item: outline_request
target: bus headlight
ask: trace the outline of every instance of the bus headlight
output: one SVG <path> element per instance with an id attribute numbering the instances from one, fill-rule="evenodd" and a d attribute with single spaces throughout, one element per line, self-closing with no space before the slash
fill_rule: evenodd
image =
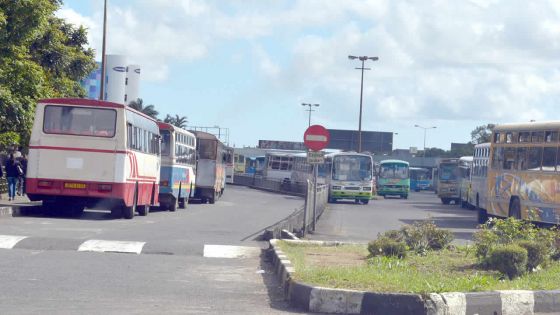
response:
<path id="1" fill-rule="evenodd" d="M 332 189 L 335 190 L 341 190 L 341 186 L 332 186 Z"/>
<path id="2" fill-rule="evenodd" d="M 363 191 L 371 191 L 372 189 L 372 187 L 363 187 L 363 189 L 362 187 Z"/>

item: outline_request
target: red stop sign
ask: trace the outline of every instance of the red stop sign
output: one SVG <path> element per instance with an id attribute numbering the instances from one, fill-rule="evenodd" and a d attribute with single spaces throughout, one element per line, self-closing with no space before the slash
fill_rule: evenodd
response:
<path id="1" fill-rule="evenodd" d="M 304 136 L 304 143 L 307 148 L 314 151 L 319 151 L 327 147 L 330 139 L 330 135 L 327 129 L 320 125 L 312 125 L 305 131 Z"/>

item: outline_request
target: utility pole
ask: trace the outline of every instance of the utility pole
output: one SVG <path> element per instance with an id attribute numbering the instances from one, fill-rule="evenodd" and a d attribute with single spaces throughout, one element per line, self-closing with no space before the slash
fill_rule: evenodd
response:
<path id="1" fill-rule="evenodd" d="M 359 59 L 362 63 L 361 67 L 359 68 L 354 68 L 360 70 L 361 70 L 361 79 L 360 102 L 359 120 L 358 139 L 358 153 L 362 152 L 362 112 L 363 92 L 363 88 L 364 70 L 371 70 L 371 68 L 366 68 L 364 67 L 365 63 L 365 61 L 369 59 L 369 60 L 376 61 L 380 59 L 378 57 L 358 56 L 349 55 L 348 58 L 351 60 Z"/>
<path id="2" fill-rule="evenodd" d="M 101 74 L 100 91 L 99 100 L 104 100 L 105 80 L 106 72 L 105 74 L 106 62 L 105 56 L 106 52 L 106 37 L 107 15 L 107 0 L 104 0 L 104 8 L 103 29 L 102 50 Z"/>
<path id="3" fill-rule="evenodd" d="M 311 108 L 314 107 L 318 107 L 321 105 L 319 104 L 315 104 L 305 103 L 300 104 L 303 106 L 307 106 L 310 108 L 308 109 L 304 110 L 309 112 L 309 119 L 308 126 L 311 126 L 311 112 L 316 111 Z"/>

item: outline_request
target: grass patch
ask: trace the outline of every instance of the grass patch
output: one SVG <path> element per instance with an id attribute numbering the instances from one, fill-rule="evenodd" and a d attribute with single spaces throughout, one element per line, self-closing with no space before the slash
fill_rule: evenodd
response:
<path id="1" fill-rule="evenodd" d="M 430 251 L 424 256 L 415 255 L 411 253 L 406 259 L 400 259 L 388 257 L 378 257 L 368 258 L 368 253 L 366 245 L 346 245 L 325 247 L 321 246 L 296 244 L 280 241 L 279 245 L 295 266 L 296 272 L 293 276 L 296 280 L 309 284 L 318 286 L 381 292 L 424 293 L 486 291 L 497 290 L 552 290 L 560 288 L 560 262 L 551 262 L 545 269 L 530 273 L 513 280 L 506 280 L 499 272 L 479 269 L 476 265 L 477 261 L 473 247 L 458 247 L 452 250 Z"/>

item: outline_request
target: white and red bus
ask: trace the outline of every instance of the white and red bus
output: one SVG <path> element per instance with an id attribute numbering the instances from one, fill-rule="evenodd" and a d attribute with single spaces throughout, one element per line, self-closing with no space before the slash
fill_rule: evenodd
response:
<path id="1" fill-rule="evenodd" d="M 85 207 L 110 208 L 112 213 L 130 219 L 134 217 L 136 211 L 143 216 L 148 215 L 150 206 L 158 204 L 160 168 L 160 137 L 157 122 L 153 119 L 122 104 L 77 98 L 45 99 L 38 102 L 30 142 L 26 192 L 32 201 L 43 201 L 43 205 L 52 213 L 69 209 L 75 214 L 81 214 Z"/>

